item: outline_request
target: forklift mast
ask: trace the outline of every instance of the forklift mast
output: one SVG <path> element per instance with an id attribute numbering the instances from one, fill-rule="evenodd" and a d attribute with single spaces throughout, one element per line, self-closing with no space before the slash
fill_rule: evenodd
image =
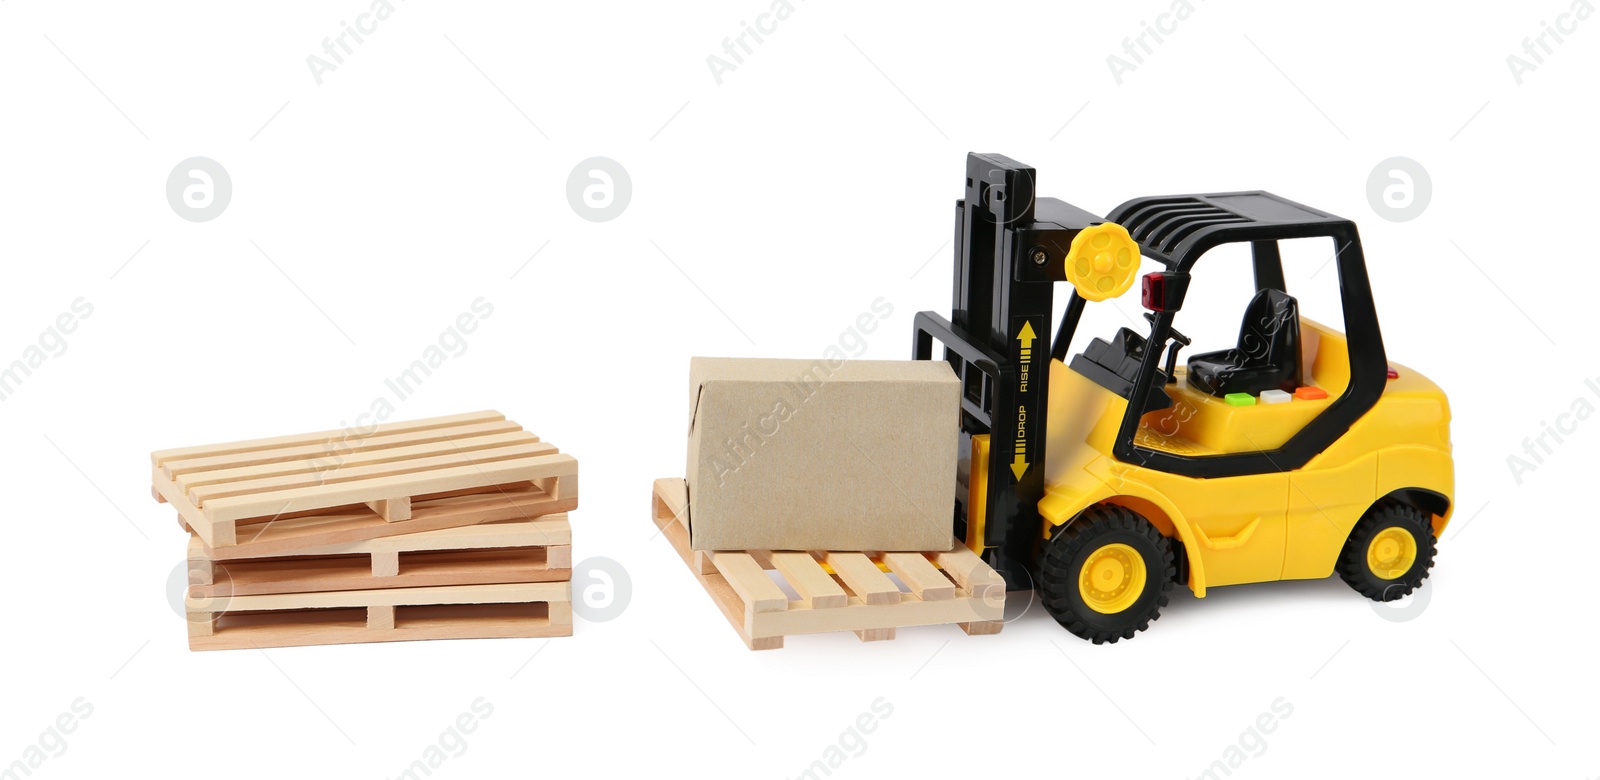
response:
<path id="1" fill-rule="evenodd" d="M 1000 155 L 972 153 L 967 157 L 965 197 L 956 203 L 952 315 L 950 321 L 932 312 L 920 312 L 914 320 L 914 359 L 930 360 L 935 339 L 963 385 L 958 484 L 954 521 L 955 535 L 980 551 L 986 561 L 1006 578 L 1010 590 L 1031 588 L 1036 548 L 1043 526 L 1036 506 L 1044 495 L 1051 321 L 1055 282 L 1066 281 L 1065 260 L 1074 237 L 1082 230 L 1105 219 L 1056 199 L 1035 197 L 1035 169 Z M 1070 334 L 1083 307 L 1083 299 L 1073 292 L 1061 333 Z M 986 468 L 985 491 L 969 492 L 973 468 Z M 1054 347 L 1064 353 L 1066 343 Z"/>

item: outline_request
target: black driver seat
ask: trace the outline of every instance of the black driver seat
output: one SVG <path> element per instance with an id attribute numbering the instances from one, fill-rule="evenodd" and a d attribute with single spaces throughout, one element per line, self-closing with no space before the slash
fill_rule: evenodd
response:
<path id="1" fill-rule="evenodd" d="M 1257 395 L 1264 390 L 1279 389 L 1292 392 L 1302 381 L 1300 326 L 1297 301 L 1285 292 L 1271 288 L 1259 290 L 1247 307 L 1236 348 L 1193 355 L 1188 360 L 1188 381 L 1192 387 L 1218 397 L 1233 393 Z"/>

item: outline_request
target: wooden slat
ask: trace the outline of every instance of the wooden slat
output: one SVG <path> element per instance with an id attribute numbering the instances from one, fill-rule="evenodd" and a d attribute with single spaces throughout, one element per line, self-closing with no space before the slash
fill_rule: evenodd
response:
<path id="1" fill-rule="evenodd" d="M 247 440 L 226 443 L 160 450 L 152 453 L 152 466 L 158 466 L 170 460 L 302 444 L 319 443 L 335 438 L 345 438 L 349 432 L 348 428 L 333 430 L 268 438 Z M 434 428 L 505 419 L 501 413 L 491 410 L 407 421 L 379 424 L 365 434 L 371 436 L 393 433 L 421 431 Z"/>
<path id="2" fill-rule="evenodd" d="M 658 528 L 665 528 L 670 524 L 682 529 L 686 539 L 688 534 L 687 519 L 688 496 L 685 480 L 668 478 L 655 480 L 652 492 L 652 516 Z M 687 554 L 689 567 L 699 576 L 716 574 L 716 570 L 705 552 L 690 550 Z"/>
<path id="3" fill-rule="evenodd" d="M 220 611 L 233 612 L 344 608 L 361 608 L 373 606 L 410 606 L 456 604 L 485 604 L 570 601 L 570 582 L 544 582 L 536 583 L 445 586 L 416 588 L 375 589 L 350 591 L 187 598 L 186 611 L 197 613 Z"/>
<path id="4" fill-rule="evenodd" d="M 336 468 L 348 468 L 457 452 L 467 452 L 511 445 L 539 442 L 539 437 L 530 432 L 518 429 L 484 434 L 470 433 L 480 428 L 473 426 L 462 430 L 470 431 L 459 436 L 406 446 L 387 447 L 345 454 L 338 458 Z M 312 472 L 325 468 L 329 465 L 313 457 L 296 457 L 286 461 L 247 466 L 198 471 L 185 470 L 174 479 L 186 490 L 212 484 Z M 489 424 L 481 429 L 490 430 L 517 424 L 502 422 Z"/>
<path id="5" fill-rule="evenodd" d="M 232 544 L 234 540 L 231 527 L 223 530 L 227 532 L 220 536 L 216 535 L 212 525 L 171 480 L 165 478 L 158 470 L 152 477 L 153 487 L 162 498 L 177 511 L 183 525 L 188 529 L 200 535 L 208 545 Z"/>
<path id="6" fill-rule="evenodd" d="M 847 604 L 848 596 L 833 578 L 826 573 L 811 554 L 803 552 L 773 552 L 771 556 L 771 564 L 784 576 L 800 597 L 801 601 L 813 608 L 843 607 Z"/>
<path id="7" fill-rule="evenodd" d="M 194 651 L 253 649 L 449 639 L 492 639 L 572 636 L 571 604 L 563 602 L 554 604 L 465 605 L 409 608 L 416 612 L 391 630 L 372 630 L 363 617 L 348 620 L 332 614 L 325 616 L 315 613 L 268 614 L 255 617 L 252 625 L 237 625 L 244 619 L 231 616 L 222 619 L 227 625 L 203 637 L 191 636 L 189 646 Z"/>
<path id="8" fill-rule="evenodd" d="M 341 467 L 324 471 L 227 482 L 191 488 L 188 493 L 192 502 L 204 509 L 208 502 L 221 498 L 344 483 L 381 477 L 423 473 L 457 466 L 486 464 L 526 457 L 554 454 L 557 448 L 546 442 L 531 442 L 465 452 L 452 452 L 426 457 L 350 467 Z"/>
<path id="9" fill-rule="evenodd" d="M 824 560 L 863 603 L 873 605 L 898 604 L 901 594 L 897 586 L 882 573 L 874 562 L 861 553 L 847 552 L 829 552 Z"/>
<path id="10" fill-rule="evenodd" d="M 952 624 L 997 621 L 1003 619 L 1003 602 L 966 598 L 937 601 L 922 601 L 907 593 L 902 593 L 897 604 L 869 605 L 854 597 L 846 607 L 827 609 L 810 609 L 798 604 L 785 611 L 767 613 L 757 616 L 752 632 L 754 638 L 841 631 L 855 631 L 940 624 Z"/>
<path id="11" fill-rule="evenodd" d="M 680 507 L 686 495 L 683 479 L 659 479 L 653 485 L 652 520 L 734 630 L 751 650 L 777 649 L 783 647 L 783 638 L 779 636 L 756 638 L 751 635 L 746 624 L 745 603 L 710 562 L 709 558 L 690 549 L 687 528 L 677 521 L 670 507 L 675 499 Z"/>
<path id="12" fill-rule="evenodd" d="M 882 557 L 883 562 L 904 582 L 912 593 L 925 601 L 935 601 L 955 598 L 957 587 L 920 553 L 885 553 Z"/>
<path id="13" fill-rule="evenodd" d="M 767 598 L 776 603 L 778 597 L 765 587 L 776 588 L 757 562 L 758 553 L 794 584 L 796 579 L 783 570 L 801 568 L 795 554 L 808 555 L 815 565 L 817 553 L 751 551 L 709 554 L 720 570 L 707 573 L 696 571 L 687 531 L 674 513 L 673 506 L 682 507 L 687 497 L 681 480 L 657 480 L 653 490 L 652 519 L 692 571 L 733 628 L 751 649 L 782 648 L 785 635 L 851 631 L 864 641 L 892 640 L 898 627 L 956 623 L 971 634 L 998 633 L 1005 609 L 1003 580 L 979 559 L 962 548 L 941 558 L 966 583 L 985 598 L 975 598 L 959 587 L 953 597 L 926 599 L 915 593 L 902 593 L 871 559 L 860 553 L 833 552 L 821 555 L 846 587 L 858 592 L 842 606 L 815 608 L 806 597 L 786 603 L 786 608 L 759 612 L 746 608 L 751 597 L 737 592 L 723 571 L 729 571 L 745 590 L 767 589 Z M 922 566 L 911 560 L 886 560 L 884 565 L 926 594 L 936 594 L 939 587 L 954 587 L 925 557 Z M 942 586 L 928 584 L 935 577 L 946 583 Z"/>
<path id="14" fill-rule="evenodd" d="M 982 599 L 1003 598 L 1005 591 L 1004 579 L 968 548 L 958 543 L 953 549 L 947 552 L 934 553 L 934 561 L 972 597 Z"/>
<path id="15" fill-rule="evenodd" d="M 570 545 L 572 540 L 567 513 L 557 513 L 538 517 L 455 527 L 347 542 L 266 552 L 247 547 L 207 548 L 203 543 L 191 542 L 191 558 L 200 557 L 216 560 L 236 560 L 241 558 L 293 556 L 328 556 L 446 550 L 457 550 L 514 547 Z M 481 495 L 436 500 L 425 505 L 426 511 L 463 502 L 482 501 L 492 497 Z"/>
<path id="16" fill-rule="evenodd" d="M 287 611 L 240 612 L 240 603 L 252 611 L 267 603 L 284 603 L 284 596 L 234 598 L 227 613 L 213 616 L 203 612 L 190 611 L 190 647 L 194 650 L 240 649 L 437 639 L 571 636 L 573 632 L 569 582 L 524 585 L 483 585 L 467 589 L 410 588 L 375 592 L 387 594 L 378 599 L 364 598 L 359 594 L 323 594 L 310 609 L 292 608 Z M 362 599 L 371 603 L 349 604 Z"/>
<path id="17" fill-rule="evenodd" d="M 521 489 L 499 488 L 481 493 L 413 502 L 413 519 L 400 523 L 387 523 L 364 507 L 349 513 L 324 513 L 241 526 L 231 546 L 209 542 L 213 556 L 220 559 L 305 554 L 306 550 L 384 537 L 511 520 L 521 520 L 570 511 L 577 508 L 578 498 L 554 498 L 530 486 Z M 226 528 L 232 537 L 234 529 L 230 524 L 217 524 L 213 530 Z"/>
<path id="18" fill-rule="evenodd" d="M 214 597 L 459 585 L 570 581 L 570 545 L 554 547 L 503 548 L 407 553 L 374 553 L 371 557 L 360 555 L 310 558 L 296 557 L 264 558 L 218 563 L 213 585 L 192 584 L 190 594 L 199 597 Z M 550 565 L 551 553 L 559 550 L 567 564 L 562 568 Z"/>
<path id="19" fill-rule="evenodd" d="M 210 500 L 201 510 L 213 523 L 338 506 L 405 493 L 417 495 L 553 477 L 577 476 L 577 460 L 566 453 L 518 458 L 508 461 L 452 467 L 420 474 L 397 475 Z"/>
<path id="20" fill-rule="evenodd" d="M 719 552 L 711 555 L 713 564 L 745 603 L 747 610 L 752 613 L 761 613 L 785 610 L 788 606 L 788 596 L 766 575 L 764 570 L 747 554 L 740 552 Z"/>
<path id="21" fill-rule="evenodd" d="M 520 431 L 522 427 L 512 421 L 497 421 L 362 438 L 353 442 L 342 442 L 339 449 L 331 449 L 327 443 L 304 444 L 290 447 L 254 450 L 165 461 L 155 469 L 171 478 L 199 472 L 236 469 L 277 464 L 294 464 L 297 471 L 317 471 L 335 467 L 348 455 L 428 443 L 470 439 L 475 437 Z"/>
<path id="22" fill-rule="evenodd" d="M 688 498 L 686 482 L 682 479 L 665 478 L 656 480 L 653 484 L 652 498 L 663 508 L 670 513 L 672 519 L 687 526 L 684 520 L 688 503 Z M 658 511 L 657 518 L 662 517 Z"/>

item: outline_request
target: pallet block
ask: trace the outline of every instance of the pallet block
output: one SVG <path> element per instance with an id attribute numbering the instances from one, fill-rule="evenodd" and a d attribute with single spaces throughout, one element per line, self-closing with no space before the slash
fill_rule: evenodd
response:
<path id="1" fill-rule="evenodd" d="M 319 593 L 235 596 L 221 599 L 187 598 L 190 650 L 241 649 L 439 639 L 571 636 L 573 630 L 569 581 L 532 583 L 386 589 Z"/>
<path id="2" fill-rule="evenodd" d="M 189 548 L 190 596 L 214 597 L 453 585 L 562 581 L 571 580 L 571 531 L 565 513 L 526 520 L 476 525 L 297 550 L 292 554 L 251 558 L 238 558 L 239 547 L 221 548 L 222 555 L 207 548 L 199 537 L 191 537 Z"/>
<path id="3" fill-rule="evenodd" d="M 251 557 L 311 547 L 569 511 L 577 507 L 577 461 L 493 411 L 379 425 L 358 437 L 334 431 L 152 452 L 152 486 L 157 500 L 174 505 L 184 523 L 213 550 L 252 545 Z"/>
<path id="4" fill-rule="evenodd" d="M 658 479 L 654 484 L 651 517 L 746 644 L 753 650 L 782 648 L 784 636 L 852 630 L 863 641 L 893 639 L 898 627 L 954 623 L 971 635 L 998 633 L 1003 624 L 1005 585 L 1000 575 L 960 543 L 949 552 L 869 554 L 857 552 L 755 551 L 708 552 L 691 550 L 684 521 L 688 500 L 684 479 Z M 775 570 L 800 598 L 792 600 L 767 572 Z M 884 572 L 893 572 L 908 588 L 903 592 Z"/>

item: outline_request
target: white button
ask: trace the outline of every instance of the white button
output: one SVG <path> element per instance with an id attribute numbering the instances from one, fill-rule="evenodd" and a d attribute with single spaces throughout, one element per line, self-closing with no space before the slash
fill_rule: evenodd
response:
<path id="1" fill-rule="evenodd" d="M 1279 389 L 1269 389 L 1260 393 L 1259 399 L 1262 404 L 1274 404 L 1287 403 L 1292 400 L 1292 394 Z"/>

